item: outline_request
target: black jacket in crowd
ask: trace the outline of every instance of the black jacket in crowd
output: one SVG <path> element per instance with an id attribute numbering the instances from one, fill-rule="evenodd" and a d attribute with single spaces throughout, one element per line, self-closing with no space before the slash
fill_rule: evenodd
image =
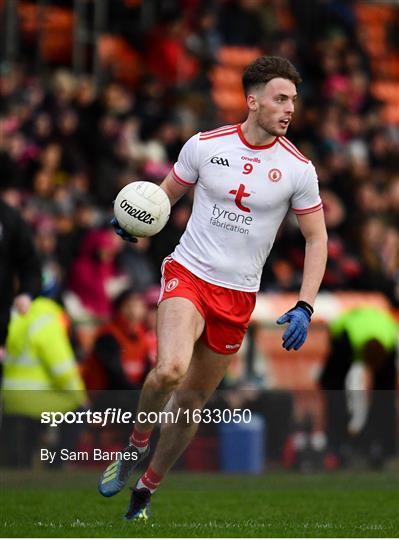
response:
<path id="1" fill-rule="evenodd" d="M 16 295 L 24 293 L 34 297 L 40 293 L 41 287 L 41 270 L 40 261 L 34 246 L 33 236 L 27 224 L 16 210 L 0 199 L 0 347 L 5 344 L 10 313 L 13 300 Z"/>

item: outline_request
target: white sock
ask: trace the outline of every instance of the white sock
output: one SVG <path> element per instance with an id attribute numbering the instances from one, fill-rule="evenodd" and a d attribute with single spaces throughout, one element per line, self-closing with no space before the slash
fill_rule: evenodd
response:
<path id="1" fill-rule="evenodd" d="M 146 489 L 150 491 L 152 495 L 156 490 L 156 488 L 154 489 L 149 488 L 148 486 L 143 483 L 141 479 L 140 478 L 136 485 L 135 489 Z"/>
<path id="2" fill-rule="evenodd" d="M 140 454 L 144 453 L 147 450 L 148 446 L 147 444 L 146 446 L 142 447 L 135 446 L 135 447 Z"/>

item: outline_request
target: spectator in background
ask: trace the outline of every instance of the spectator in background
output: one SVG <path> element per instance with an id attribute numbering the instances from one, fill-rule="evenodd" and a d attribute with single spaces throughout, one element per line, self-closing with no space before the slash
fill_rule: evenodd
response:
<path id="1" fill-rule="evenodd" d="M 149 73 L 166 85 L 186 85 L 194 79 L 198 72 L 198 63 L 196 59 L 187 49 L 185 42 L 188 32 L 183 16 L 176 10 L 164 14 L 160 23 L 151 29 L 147 37 L 146 50 L 146 63 Z"/>
<path id="2" fill-rule="evenodd" d="M 358 245 L 360 257 L 363 262 L 363 268 L 362 272 L 358 277 L 358 288 L 365 288 L 369 287 L 382 292 L 397 306 L 399 300 L 398 289 L 398 260 L 399 240 L 396 230 L 388 227 L 381 216 L 375 215 L 364 220 L 359 228 Z"/>
<path id="3" fill-rule="evenodd" d="M 395 454 L 396 448 L 396 387 L 397 371 L 395 363 L 398 333 L 398 324 L 389 312 L 366 306 L 350 310 L 337 318 L 331 325 L 331 349 L 320 378 L 320 383 L 325 395 L 326 409 L 326 429 L 328 440 L 329 453 L 327 465 L 334 466 L 345 464 L 352 441 L 370 456 L 371 464 L 375 466 L 381 466 L 387 458 Z M 360 365 L 365 370 L 369 380 L 369 394 L 367 390 L 367 383 L 361 380 Z"/>
<path id="4" fill-rule="evenodd" d="M 29 133 L 30 137 L 34 140 L 36 145 L 40 150 L 49 144 L 53 135 L 53 123 L 51 117 L 48 113 L 39 111 L 33 118 L 30 126 L 29 127 Z"/>
<path id="5" fill-rule="evenodd" d="M 235 0 L 237 1 L 225 3 L 222 7 L 219 19 L 219 29 L 222 41 L 224 45 L 236 45 L 250 47 L 257 47 L 268 44 L 269 33 L 274 27 L 275 22 L 271 11 L 264 0 Z"/>
<path id="6" fill-rule="evenodd" d="M 80 149 L 80 139 L 78 131 L 79 125 L 79 120 L 76 108 L 71 108 L 65 110 L 60 113 L 57 119 L 57 139 L 63 150 L 62 158 L 65 169 L 71 174 L 82 168 L 83 162 L 83 157 L 82 152 Z"/>
<path id="7" fill-rule="evenodd" d="M 138 242 L 133 244 L 125 242 L 121 250 L 117 256 L 117 265 L 122 274 L 127 276 L 130 284 L 136 290 L 142 292 L 158 282 L 158 273 L 149 254 L 150 238 L 138 238 Z"/>
<path id="8" fill-rule="evenodd" d="M 178 243 L 185 229 L 191 214 L 191 203 L 188 196 L 185 196 L 173 206 L 171 213 L 171 217 L 166 225 L 152 240 L 149 252 L 156 268 L 161 266 L 163 260 L 168 253 L 172 252 L 174 248 Z"/>
<path id="9" fill-rule="evenodd" d="M 99 229 L 88 232 L 82 241 L 79 254 L 72 264 L 68 284 L 69 294 L 65 301 L 71 315 L 77 320 L 105 320 L 111 315 L 112 299 L 125 286 L 127 281 L 126 277 L 119 274 L 116 265 L 116 257 L 121 247 L 121 243 L 109 229 Z"/>
<path id="10" fill-rule="evenodd" d="M 7 329 L 11 310 L 13 306 L 20 315 L 26 314 L 30 307 L 32 299 L 41 291 L 41 270 L 39 258 L 35 249 L 31 232 L 28 226 L 17 211 L 0 199 L 0 381 L 1 379 L 1 365 L 4 358 Z"/>
<path id="11" fill-rule="evenodd" d="M 36 247 L 41 260 L 42 270 L 42 289 L 41 294 L 47 298 L 51 298 L 56 301 L 60 301 L 61 297 L 62 277 L 61 269 L 56 256 L 56 238 L 54 224 L 49 220 L 43 220 L 37 228 L 35 239 Z"/>
<path id="12" fill-rule="evenodd" d="M 138 399 L 138 394 L 131 391 L 140 389 L 145 378 L 152 366 L 151 357 L 151 344 L 145 324 L 147 313 L 147 308 L 143 296 L 134 289 L 126 289 L 113 301 L 113 311 L 111 320 L 99 328 L 92 350 L 83 362 L 82 369 L 82 375 L 87 388 L 91 393 L 95 407 L 105 409 L 109 407 L 121 407 L 127 410 L 135 410 Z"/>
<path id="13" fill-rule="evenodd" d="M 127 170 L 128 161 L 116 153 L 122 129 L 122 120 L 110 114 L 102 116 L 99 120 L 99 126 L 94 135 L 93 150 L 94 167 L 93 174 L 92 190 L 95 195 L 97 203 L 102 206 L 108 206 L 112 200 L 113 196 L 118 190 L 118 180 Z"/>
<path id="14" fill-rule="evenodd" d="M 66 215 L 61 209 L 56 213 L 57 233 L 57 257 L 61 267 L 68 276 L 71 265 L 80 252 L 81 242 L 89 231 L 99 227 L 101 224 L 101 214 L 89 196 L 82 194 L 74 198 L 73 216 L 71 217 L 67 211 Z"/>
<path id="15" fill-rule="evenodd" d="M 194 54 L 201 63 L 200 77 L 204 77 L 208 71 L 216 62 L 219 49 L 221 45 L 221 39 L 217 29 L 217 18 L 215 9 L 208 6 L 204 8 L 200 8 L 196 18 L 196 28 L 188 36 L 186 41 L 188 49 Z"/>
<path id="16" fill-rule="evenodd" d="M 9 466 L 31 466 L 43 426 L 40 420 L 42 411 L 56 411 L 65 412 L 83 406 L 86 402 L 86 392 L 76 364 L 73 351 L 67 333 L 65 313 L 55 302 L 49 299 L 38 297 L 31 304 L 28 310 L 22 314 L 17 314 L 11 319 L 6 346 L 7 350 L 4 369 L 3 391 L 4 415 L 1 434 L 3 457 L 3 464 Z M 59 448 L 73 448 L 77 433 L 66 428 L 65 437 L 60 437 Z"/>
<path id="17" fill-rule="evenodd" d="M 294 292 L 297 290 L 300 283 L 300 273 L 294 269 L 294 266 L 284 257 L 274 255 L 269 264 L 268 269 L 264 271 L 262 278 L 263 284 L 263 289 L 268 292 Z"/>
<path id="18" fill-rule="evenodd" d="M 19 132 L 20 126 L 16 119 L 12 119 L 8 127 L 6 122 L 1 126 L 4 131 L 5 138 L 2 133 L 0 139 L 0 165 L 3 179 L 2 180 L 3 185 L 7 187 L 15 187 L 21 189 L 27 189 L 31 188 L 31 177 L 34 170 L 34 165 L 37 154 L 29 145 L 29 142 L 23 133 Z"/>
<path id="19" fill-rule="evenodd" d="M 32 208 L 33 220 L 37 221 L 41 215 L 46 214 L 51 215 L 55 213 L 56 207 L 54 199 L 55 185 L 52 171 L 44 169 L 40 169 L 35 173 L 33 180 L 33 190 L 34 194 L 30 201 L 28 206 Z"/>

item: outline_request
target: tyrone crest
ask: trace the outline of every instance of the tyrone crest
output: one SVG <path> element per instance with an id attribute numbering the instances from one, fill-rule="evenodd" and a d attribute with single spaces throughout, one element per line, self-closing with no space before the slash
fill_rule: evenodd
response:
<path id="1" fill-rule="evenodd" d="M 173 278 L 167 282 L 165 289 L 167 292 L 171 292 L 173 290 L 178 286 L 179 282 L 180 281 L 176 278 Z"/>
<path id="2" fill-rule="evenodd" d="M 273 182 L 277 182 L 281 180 L 282 176 L 282 174 L 280 170 L 276 168 L 272 168 L 274 169 L 269 170 L 268 175 L 269 180 Z"/>

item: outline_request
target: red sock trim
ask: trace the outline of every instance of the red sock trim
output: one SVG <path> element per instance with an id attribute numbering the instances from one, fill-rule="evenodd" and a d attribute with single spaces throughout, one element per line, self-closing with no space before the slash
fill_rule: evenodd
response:
<path id="1" fill-rule="evenodd" d="M 147 446 L 152 432 L 152 430 L 147 432 L 139 432 L 135 427 L 129 440 L 130 443 L 139 448 L 143 448 Z"/>
<path id="2" fill-rule="evenodd" d="M 163 476 L 156 473 L 150 466 L 143 475 L 140 479 L 143 484 L 149 489 L 151 490 L 155 490 L 159 485 L 163 477 Z"/>

